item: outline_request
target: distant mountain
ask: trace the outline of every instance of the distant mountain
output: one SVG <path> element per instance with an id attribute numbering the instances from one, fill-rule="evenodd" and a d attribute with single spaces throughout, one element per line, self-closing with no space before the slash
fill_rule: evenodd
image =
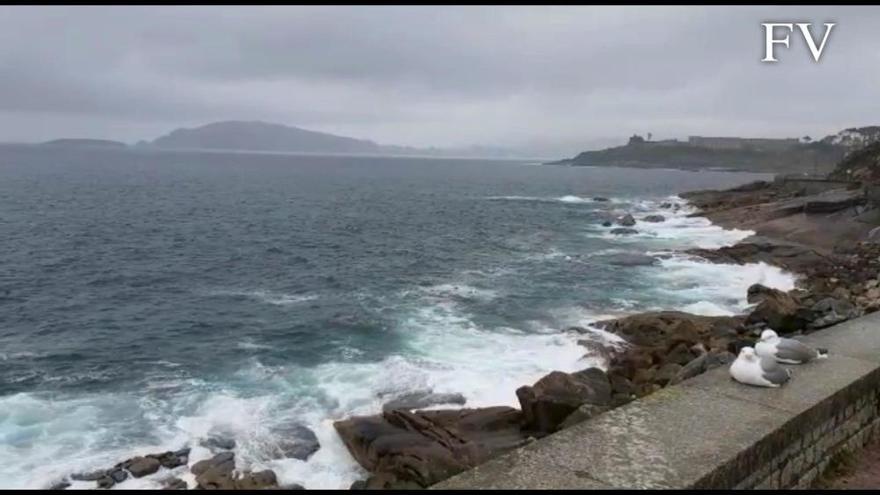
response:
<path id="1" fill-rule="evenodd" d="M 79 139 L 69 138 L 67 139 L 58 139 L 42 143 L 45 146 L 70 147 L 83 147 L 120 148 L 127 148 L 126 144 L 121 142 L 109 140 L 95 139 Z"/>
<path id="2" fill-rule="evenodd" d="M 317 152 L 376 153 L 382 148 L 374 142 L 313 131 L 277 124 L 254 121 L 226 121 L 208 124 L 200 127 L 187 129 L 178 129 L 153 141 L 150 145 L 162 148 L 185 149 L 215 149 L 261 151 Z"/>
<path id="3" fill-rule="evenodd" d="M 194 128 L 180 128 L 151 142 L 141 141 L 134 145 L 139 148 L 152 147 L 167 149 L 201 149 L 255 151 L 333 153 L 354 153 L 409 156 L 446 157 L 517 158 L 530 157 L 528 153 L 498 147 L 476 146 L 453 148 L 439 148 L 433 147 L 423 148 L 393 145 L 381 145 L 369 140 L 358 139 L 278 124 L 255 121 L 222 121 Z"/>

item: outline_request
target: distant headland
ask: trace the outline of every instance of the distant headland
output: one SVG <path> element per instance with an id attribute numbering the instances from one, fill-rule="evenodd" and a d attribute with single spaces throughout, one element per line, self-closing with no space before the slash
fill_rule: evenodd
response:
<path id="1" fill-rule="evenodd" d="M 851 150 L 880 139 L 880 125 L 871 127 L 851 128 L 815 141 L 809 137 L 776 139 L 760 138 L 691 136 L 685 141 L 673 139 L 654 141 L 634 134 L 626 145 L 593 151 L 585 151 L 572 158 L 547 163 L 555 165 L 586 166 L 620 166 L 650 168 L 723 169 L 776 173 L 828 173 Z"/>

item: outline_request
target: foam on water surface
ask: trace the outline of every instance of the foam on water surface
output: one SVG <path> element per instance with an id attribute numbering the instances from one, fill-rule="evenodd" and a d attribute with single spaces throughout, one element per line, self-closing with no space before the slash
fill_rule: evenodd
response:
<path id="1" fill-rule="evenodd" d="M 41 488 L 69 473 L 108 467 L 130 456 L 191 446 L 190 465 L 212 454 L 198 443 L 214 431 L 222 431 L 236 439 L 236 456 L 239 469 L 275 469 L 281 483 L 298 483 L 310 488 L 344 488 L 366 475 L 348 453 L 332 426 L 333 421 L 354 415 L 378 413 L 383 403 L 397 394 L 418 390 L 463 394 L 469 407 L 501 405 L 518 406 L 514 390 L 554 370 L 573 371 L 601 364 L 576 343 L 584 334 L 562 330 L 636 312 L 654 306 L 709 315 L 735 314 L 746 309 L 745 290 L 754 282 L 785 290 L 794 288 L 794 276 L 762 263 L 739 266 L 714 264 L 675 252 L 691 247 L 717 247 L 734 244 L 751 233 L 723 229 L 702 218 L 687 216 L 694 211 L 675 197 L 640 200 L 615 198 L 610 202 L 598 202 L 577 195 L 539 197 L 508 196 L 489 199 L 565 203 L 593 203 L 597 207 L 633 212 L 639 236 L 608 236 L 606 231 L 587 224 L 588 234 L 602 236 L 608 246 L 578 252 L 577 242 L 562 247 L 546 246 L 541 254 L 519 257 L 529 264 L 556 266 L 568 259 L 601 260 L 601 256 L 633 250 L 661 255 L 658 265 L 632 268 L 633 276 L 641 279 L 646 290 L 639 294 L 610 294 L 609 303 L 601 308 L 574 304 L 545 309 L 545 316 L 515 324 L 487 324 L 469 311 L 472 306 L 504 303 L 516 287 L 491 287 L 490 281 L 513 275 L 510 267 L 479 268 L 422 286 L 415 284 L 396 293 L 373 295 L 364 292 L 351 297 L 365 302 L 378 301 L 396 317 L 389 331 L 404 344 L 399 350 L 377 361 L 361 360 L 362 350 L 348 345 L 340 350 L 338 358 L 313 365 L 267 364 L 255 357 L 225 381 L 219 379 L 157 378 L 154 390 L 163 394 L 141 398 L 113 393 L 74 397 L 19 394 L 0 397 L 0 477 L 7 487 Z M 273 459 L 268 455 L 278 429 L 293 421 L 313 429 L 322 446 L 309 460 Z M 253 289 L 216 292 L 215 297 L 245 297 L 257 303 L 294 308 L 318 296 Z M 118 488 L 154 488 L 171 473 L 195 483 L 185 467 L 120 484 Z M 230 343 L 249 355 L 272 350 L 270 346 L 247 336 Z M 591 337 L 621 344 L 621 338 L 593 328 Z M 662 224 L 640 221 L 647 214 L 663 214 L 667 219 Z M 679 210 L 659 207 L 664 201 L 679 204 Z M 173 362 L 157 369 L 176 369 Z"/>

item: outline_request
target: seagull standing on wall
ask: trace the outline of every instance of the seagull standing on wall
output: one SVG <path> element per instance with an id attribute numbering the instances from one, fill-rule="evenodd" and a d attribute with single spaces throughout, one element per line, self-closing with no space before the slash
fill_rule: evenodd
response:
<path id="1" fill-rule="evenodd" d="M 730 374 L 733 379 L 741 383 L 749 385 L 765 387 L 779 387 L 789 381 L 791 377 L 791 371 L 783 368 L 771 357 L 759 357 L 756 353 L 754 348 L 746 346 L 741 349 L 737 358 L 732 364 L 729 369 Z"/>
<path id="2" fill-rule="evenodd" d="M 755 351 L 759 357 L 770 357 L 781 363 L 794 364 L 802 364 L 815 359 L 822 359 L 827 358 L 827 350 L 823 349 L 814 349 L 794 339 L 782 338 L 777 335 L 775 331 L 767 329 L 762 332 L 760 340 L 755 346 Z"/>

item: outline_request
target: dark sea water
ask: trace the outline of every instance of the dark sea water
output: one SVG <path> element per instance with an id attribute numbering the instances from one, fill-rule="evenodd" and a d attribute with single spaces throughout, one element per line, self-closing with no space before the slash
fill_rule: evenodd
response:
<path id="1" fill-rule="evenodd" d="M 792 279 L 772 267 L 712 265 L 672 252 L 694 246 L 715 247 L 735 242 L 749 233 L 727 231 L 689 214 L 687 206 L 675 213 L 659 206 L 684 190 L 736 185 L 768 176 L 738 173 L 538 166 L 526 162 L 253 154 L 41 149 L 29 147 L 0 147 L 0 460 L 0 487 L 43 487 L 69 472 L 111 465 L 134 454 L 191 445 L 219 428 L 236 437 L 239 465 L 274 468 L 283 482 L 300 482 L 308 488 L 347 487 L 361 472 L 334 434 L 330 421 L 356 413 L 371 413 L 396 394 L 423 389 L 464 394 L 470 405 L 516 404 L 514 389 L 554 369 L 570 371 L 591 365 L 568 326 L 585 325 L 600 316 L 663 308 L 724 315 L 745 308 L 745 287 L 759 281 L 784 288 Z M 267 453 L 279 430 L 295 421 L 315 430 L 323 446 L 310 460 L 274 459 Z M 637 223 L 638 235 L 614 237 L 600 221 L 630 212 L 638 219 L 657 212 L 667 216 L 666 223 Z M 608 263 L 624 254 L 667 254 L 655 266 L 619 266 Z M 127 481 L 122 487 L 153 487 L 154 478 Z M 208 454 L 196 446 L 191 460 Z"/>

